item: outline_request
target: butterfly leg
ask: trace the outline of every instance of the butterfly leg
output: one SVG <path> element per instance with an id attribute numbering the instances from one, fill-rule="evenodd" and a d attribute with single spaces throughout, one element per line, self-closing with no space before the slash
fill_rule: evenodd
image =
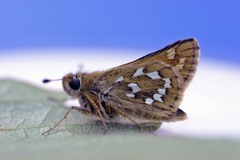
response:
<path id="1" fill-rule="evenodd" d="M 52 127 L 46 131 L 41 134 L 44 135 L 45 135 L 54 129 L 59 125 L 66 119 L 67 119 L 68 116 L 71 111 L 74 110 L 80 111 L 85 114 L 87 114 L 91 112 L 87 109 L 81 107 L 75 106 L 73 106 L 69 108 L 62 119 L 59 121 Z"/>
<path id="2" fill-rule="evenodd" d="M 104 133 L 103 131 L 104 135 L 108 130 L 108 128 L 105 122 L 104 118 L 107 119 L 109 119 L 109 117 L 106 113 L 98 99 L 87 91 L 85 90 L 80 91 L 82 92 L 82 96 L 83 94 L 84 96 L 87 100 L 90 105 L 96 110 L 99 117 L 102 123 L 104 128 Z"/>
<path id="3" fill-rule="evenodd" d="M 112 107 L 115 111 L 125 118 L 129 120 L 135 124 L 142 129 L 155 135 L 156 135 L 155 133 L 150 131 L 145 127 L 137 122 L 133 119 L 129 117 L 127 113 L 126 113 L 121 109 L 121 105 L 116 101 L 114 101 L 111 99 L 112 100 L 108 100 L 107 103 L 108 105 Z"/>

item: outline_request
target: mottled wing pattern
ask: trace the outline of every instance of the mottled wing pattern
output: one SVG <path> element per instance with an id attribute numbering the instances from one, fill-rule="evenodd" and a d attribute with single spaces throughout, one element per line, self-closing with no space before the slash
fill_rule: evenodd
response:
<path id="1" fill-rule="evenodd" d="M 172 121 L 183 119 L 185 118 L 186 114 L 178 108 L 182 100 L 183 93 L 195 73 L 199 55 L 199 47 L 197 41 L 194 39 L 185 39 L 187 40 L 178 41 L 160 50 L 147 55 L 135 61 L 113 68 L 102 73 L 100 77 L 96 78 L 94 83 L 96 88 L 97 88 L 108 97 L 109 97 L 106 103 L 113 105 L 117 105 L 118 108 L 127 113 L 136 116 L 141 116 L 142 118 L 159 120 Z M 115 102 L 110 103 L 111 100 Z"/>
<path id="2" fill-rule="evenodd" d="M 175 115 L 172 113 L 176 113 L 182 99 L 183 93 L 181 89 L 180 89 L 183 81 L 182 77 L 179 71 L 164 62 L 154 61 L 150 63 L 142 63 L 137 65 L 133 65 L 118 67 L 112 70 L 106 72 L 101 75 L 95 82 L 96 87 L 102 92 L 106 94 L 107 97 L 112 97 L 108 101 L 114 100 L 116 102 L 121 106 L 117 106 L 134 117 L 141 116 L 143 118 L 153 120 L 164 120 L 171 121 L 171 116 L 176 119 Z"/>
<path id="3" fill-rule="evenodd" d="M 149 54 L 130 63 L 133 64 L 131 65 L 142 63 L 142 61 L 147 62 L 149 62 L 157 60 L 162 61 L 175 67 L 179 70 L 184 81 L 184 89 L 188 86 L 192 79 L 194 75 L 195 74 L 199 59 L 200 53 L 199 45 L 196 39 L 192 38 L 188 39 L 180 40 L 170 45 L 169 45 L 162 49 L 155 52 Z"/>

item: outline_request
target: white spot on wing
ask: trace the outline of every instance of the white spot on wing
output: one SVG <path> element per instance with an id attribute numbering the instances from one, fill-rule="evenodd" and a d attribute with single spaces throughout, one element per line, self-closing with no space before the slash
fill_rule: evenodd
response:
<path id="1" fill-rule="evenodd" d="M 151 104 L 155 101 L 151 98 L 146 98 L 145 101 L 146 104 L 151 105 L 153 105 Z"/>
<path id="2" fill-rule="evenodd" d="M 161 99 L 162 95 L 158 94 L 154 94 L 153 96 L 154 100 L 156 100 L 160 102 L 163 102 L 162 97 Z"/>
<path id="3" fill-rule="evenodd" d="M 158 89 L 159 94 L 164 95 L 166 94 L 166 89 L 165 88 L 163 89 Z"/>
<path id="4" fill-rule="evenodd" d="M 135 93 L 141 90 L 139 87 L 136 83 L 130 83 L 129 82 L 128 87 L 131 87 L 132 88 L 132 92 Z"/>
<path id="5" fill-rule="evenodd" d="M 135 97 L 135 95 L 131 93 L 130 94 L 126 94 L 127 97 L 133 97 L 131 98 Z"/>
<path id="6" fill-rule="evenodd" d="M 164 88 L 173 88 L 171 86 L 171 82 L 169 78 L 163 78 L 164 82 L 165 80 Z"/>
<path id="7" fill-rule="evenodd" d="M 146 74 L 147 76 L 153 79 L 158 79 L 162 77 L 157 73 L 159 72 L 156 71 Z"/>
<path id="8" fill-rule="evenodd" d="M 115 83 L 122 81 L 124 79 L 123 76 L 120 77 L 115 80 Z"/>
<path id="9" fill-rule="evenodd" d="M 143 67 L 138 69 L 137 69 L 135 73 L 133 74 L 133 78 L 134 77 L 144 74 L 143 71 L 144 68 Z"/>

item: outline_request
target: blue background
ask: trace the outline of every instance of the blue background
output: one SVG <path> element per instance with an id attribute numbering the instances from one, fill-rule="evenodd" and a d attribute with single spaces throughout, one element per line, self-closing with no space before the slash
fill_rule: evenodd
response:
<path id="1" fill-rule="evenodd" d="M 102 48 L 131 49 L 140 49 L 154 51 L 163 47 L 168 44 L 180 39 L 191 37 L 197 37 L 201 46 L 202 58 L 211 59 L 237 64 L 240 62 L 239 46 L 240 28 L 240 1 L 228 0 L 198 0 L 194 1 L 190 0 L 183 0 L 179 1 L 167 0 L 164 1 L 156 0 L 63 0 L 0 0 L 0 52 L 13 49 L 69 47 Z"/>

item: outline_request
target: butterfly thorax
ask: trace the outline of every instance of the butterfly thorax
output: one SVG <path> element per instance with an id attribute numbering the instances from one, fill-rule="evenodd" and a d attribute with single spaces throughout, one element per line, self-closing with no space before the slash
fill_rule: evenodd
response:
<path id="1" fill-rule="evenodd" d="M 90 115 L 94 115 L 98 116 L 99 115 L 98 110 L 100 110 L 100 111 L 103 116 L 103 118 L 108 119 L 115 116 L 116 114 L 115 110 L 113 110 L 110 106 L 106 104 L 104 100 L 109 96 L 107 92 L 101 91 L 101 87 L 96 86 L 96 82 L 93 80 L 96 80 L 101 72 L 94 72 L 90 74 L 79 72 L 75 74 L 70 73 L 64 76 L 63 79 L 63 87 L 67 94 L 69 94 L 71 97 L 76 98 L 79 100 L 81 110 Z"/>

